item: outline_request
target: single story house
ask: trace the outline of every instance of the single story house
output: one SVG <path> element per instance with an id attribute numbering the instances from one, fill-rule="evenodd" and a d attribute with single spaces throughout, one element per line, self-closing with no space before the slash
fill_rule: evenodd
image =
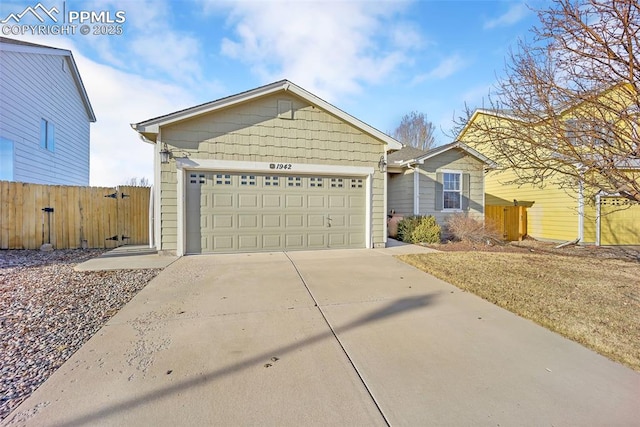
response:
<path id="1" fill-rule="evenodd" d="M 132 128 L 147 142 L 154 144 L 155 173 L 153 194 L 154 200 L 153 243 L 158 250 L 179 254 L 245 252 L 343 248 L 367 248 L 384 247 L 386 243 L 386 175 L 387 151 L 402 148 L 399 142 L 287 80 L 283 80 L 251 90 L 134 124 Z"/>
<path id="2" fill-rule="evenodd" d="M 405 147 L 388 155 L 388 209 L 401 216 L 422 215 L 433 215 L 439 224 L 444 225 L 448 216 L 454 213 L 465 213 L 478 219 L 484 219 L 484 176 L 487 169 L 496 166 L 491 160 L 477 151 L 460 142 L 455 142 L 426 151 L 411 147 Z"/>

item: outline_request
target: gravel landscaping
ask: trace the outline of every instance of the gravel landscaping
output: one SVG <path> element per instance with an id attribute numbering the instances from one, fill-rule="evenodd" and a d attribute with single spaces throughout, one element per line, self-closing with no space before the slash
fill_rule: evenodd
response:
<path id="1" fill-rule="evenodd" d="M 102 254 L 105 250 L 57 250 L 49 253 L 31 250 L 0 250 L 0 420 L 5 418 L 112 317 L 124 305 L 152 279 L 159 273 L 160 269 L 83 272 L 74 271 L 75 265 Z"/>

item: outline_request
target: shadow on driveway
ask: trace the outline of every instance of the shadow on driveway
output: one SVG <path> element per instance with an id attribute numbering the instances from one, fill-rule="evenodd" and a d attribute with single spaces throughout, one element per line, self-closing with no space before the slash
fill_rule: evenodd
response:
<path id="1" fill-rule="evenodd" d="M 383 307 L 345 325 L 310 337 L 294 344 L 287 345 L 268 353 L 263 353 L 251 358 L 175 384 L 130 400 L 108 406 L 96 412 L 82 416 L 60 425 L 69 426 L 90 425 L 105 417 L 110 416 L 117 412 L 126 411 L 162 398 L 179 393 L 190 388 L 200 387 L 223 377 L 262 363 L 275 355 L 280 356 L 285 355 L 305 346 L 311 345 L 325 339 L 336 336 L 350 330 L 404 313 L 421 309 L 433 305 L 438 296 L 439 292 L 424 295 L 404 298 L 394 301 Z"/>

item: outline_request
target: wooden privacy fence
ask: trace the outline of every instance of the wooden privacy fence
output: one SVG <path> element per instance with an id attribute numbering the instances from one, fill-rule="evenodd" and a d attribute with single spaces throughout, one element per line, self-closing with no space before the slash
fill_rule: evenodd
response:
<path id="1" fill-rule="evenodd" d="M 521 241 L 527 234 L 527 211 L 525 206 L 497 206 L 487 205 L 485 208 L 485 221 L 492 221 L 502 235 L 504 240 L 511 241 Z"/>
<path id="2" fill-rule="evenodd" d="M 113 187 L 87 187 L 29 184 L 25 183 L 0 181 L 0 249 L 38 249 L 44 243 L 51 243 L 55 249 L 78 248 L 112 248 L 125 244 L 149 244 L 149 208 L 150 188 L 125 186 Z"/>

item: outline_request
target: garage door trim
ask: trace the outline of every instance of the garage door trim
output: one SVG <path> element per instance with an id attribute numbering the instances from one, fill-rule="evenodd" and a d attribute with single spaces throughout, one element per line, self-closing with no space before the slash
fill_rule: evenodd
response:
<path id="1" fill-rule="evenodd" d="M 364 167 L 333 165 L 308 164 L 275 162 L 254 162 L 186 158 L 176 160 L 177 172 L 177 256 L 185 255 L 186 241 L 186 174 L 191 171 L 207 171 L 211 172 L 226 171 L 238 173 L 247 172 L 286 175 L 310 175 L 314 174 L 350 176 L 365 178 L 365 236 L 366 248 L 372 248 L 372 179 L 375 168 L 369 167 Z"/>

